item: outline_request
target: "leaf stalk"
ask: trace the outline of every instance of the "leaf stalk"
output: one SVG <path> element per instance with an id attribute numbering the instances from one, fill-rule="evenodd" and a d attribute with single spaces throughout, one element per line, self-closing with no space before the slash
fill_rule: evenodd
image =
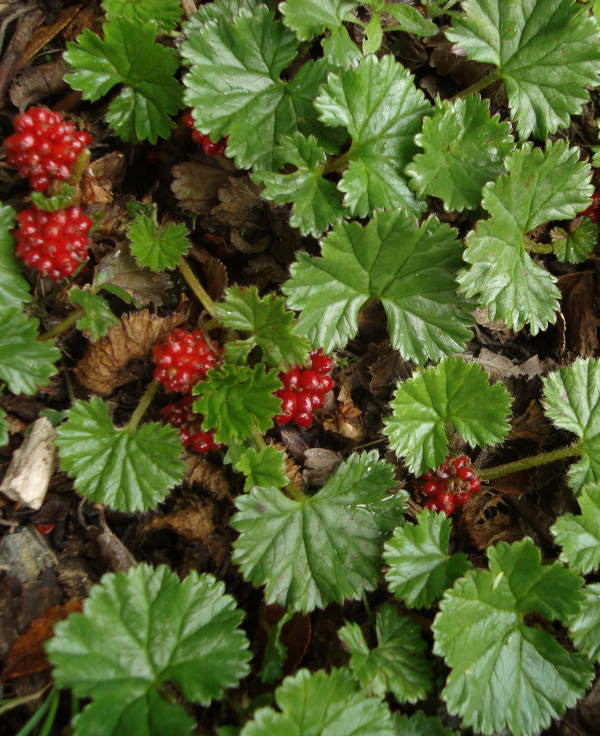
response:
<path id="1" fill-rule="evenodd" d="M 582 451 L 578 444 L 574 444 L 569 446 L 527 457 L 519 460 L 489 468 L 485 468 L 477 470 L 478 477 L 483 481 L 487 481 L 517 472 L 529 469 L 560 460 L 581 455 Z"/>
<path id="2" fill-rule="evenodd" d="M 217 317 L 215 305 L 213 301 L 195 275 L 186 260 L 182 257 L 178 265 L 178 269 L 181 274 L 196 297 L 204 307 L 211 317 L 215 318 Z"/>

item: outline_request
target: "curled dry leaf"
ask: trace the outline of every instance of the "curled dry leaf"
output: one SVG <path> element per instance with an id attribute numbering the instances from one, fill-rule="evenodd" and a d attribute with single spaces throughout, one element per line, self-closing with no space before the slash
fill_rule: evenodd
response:
<path id="1" fill-rule="evenodd" d="M 595 357 L 600 344 L 598 338 L 598 327 L 600 323 L 596 309 L 596 275 L 591 271 L 584 271 L 565 274 L 559 278 L 558 285 L 562 295 L 562 310 L 566 323 L 566 337 L 567 347 L 581 357 Z"/>
<path id="2" fill-rule="evenodd" d="M 20 112 L 41 100 L 58 95 L 67 90 L 68 86 L 63 77 L 68 71 L 68 65 L 60 55 L 56 60 L 30 67 L 19 74 L 9 88 L 9 96 L 10 100 Z"/>
<path id="3" fill-rule="evenodd" d="M 222 499 L 230 495 L 230 485 L 222 471 L 215 465 L 207 459 L 194 454 L 187 454 L 183 459 L 187 467 L 184 481 L 189 485 L 198 484 L 205 488 L 218 500 Z"/>
<path id="4" fill-rule="evenodd" d="M 219 204 L 212 208 L 211 213 L 218 221 L 233 228 L 240 228 L 253 221 L 254 209 L 263 202 L 260 195 L 260 189 L 245 175 L 239 178 L 230 177 L 227 181 L 218 191 Z"/>
<path id="5" fill-rule="evenodd" d="M 123 289 L 141 306 L 152 305 L 159 306 L 163 303 L 166 291 L 171 287 L 171 279 L 167 272 L 156 273 L 148 268 L 140 267 L 125 246 L 114 249 L 104 257 L 96 267 L 96 278 L 100 278 L 103 283 L 110 283 Z"/>
<path id="6" fill-rule="evenodd" d="M 285 466 L 284 473 L 291 482 L 293 484 L 300 488 L 303 486 L 302 477 L 302 471 L 293 458 L 288 454 L 286 446 L 280 442 L 270 441 L 269 443 L 278 450 L 284 452 L 285 456 Z"/>
<path id="7" fill-rule="evenodd" d="M 109 395 L 118 387 L 137 378 L 137 373 L 127 370 L 127 365 L 131 360 L 144 358 L 156 343 L 161 342 L 171 331 L 185 320 L 185 314 L 176 312 L 164 318 L 151 315 L 148 309 L 122 317 L 118 325 L 111 329 L 106 336 L 89 345 L 85 355 L 75 368 L 75 374 L 78 381 L 89 390 L 102 396 Z"/>
<path id="8" fill-rule="evenodd" d="M 91 163 L 85 170 L 81 179 L 81 188 L 82 202 L 89 205 L 94 204 L 103 205 L 111 203 L 114 198 L 112 188 L 122 183 L 126 172 L 126 164 L 124 155 L 118 151 L 113 151 Z"/>
<path id="9" fill-rule="evenodd" d="M 193 245 L 189 251 L 188 256 L 199 262 L 202 266 L 204 277 L 202 281 L 204 287 L 211 298 L 216 301 L 221 299 L 228 284 L 228 275 L 227 270 L 222 261 L 211 254 L 205 249 L 197 245 Z"/>
<path id="10" fill-rule="evenodd" d="M 144 535 L 157 530 L 169 530 L 188 542 L 205 542 L 215 529 L 213 513 L 213 503 L 199 498 L 188 498 L 180 499 L 174 509 L 170 512 L 148 520 L 142 527 L 141 532 Z"/>
<path id="11" fill-rule="evenodd" d="M 525 439 L 534 441 L 542 445 L 554 435 L 554 432 L 551 424 L 544 414 L 538 401 L 532 399 L 529 403 L 524 411 L 512 420 L 511 424 L 512 428 L 507 440 Z"/>
<path id="12" fill-rule="evenodd" d="M 183 209 L 199 214 L 209 214 L 216 199 L 218 191 L 229 179 L 231 171 L 222 167 L 227 163 L 225 159 L 209 164 L 199 157 L 192 156 L 190 161 L 177 164 L 172 168 L 173 181 L 170 188 Z"/>
<path id="13" fill-rule="evenodd" d="M 462 512 L 457 520 L 460 534 L 478 550 L 482 550 L 501 541 L 512 542 L 521 538 L 522 534 L 502 496 L 483 488 L 478 492 L 472 495 L 467 504 L 462 507 Z"/>

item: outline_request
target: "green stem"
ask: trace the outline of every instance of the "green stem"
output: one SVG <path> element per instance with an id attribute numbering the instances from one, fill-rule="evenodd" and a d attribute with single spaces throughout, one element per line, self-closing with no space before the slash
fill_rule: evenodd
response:
<path id="1" fill-rule="evenodd" d="M 133 433 L 137 428 L 140 421 L 154 397 L 160 384 L 154 380 L 146 389 L 139 402 L 138 405 L 132 414 L 129 421 L 122 429 L 127 432 Z"/>
<path id="2" fill-rule="evenodd" d="M 491 480 L 503 476 L 535 467 L 548 463 L 572 457 L 580 456 L 582 452 L 581 448 L 576 444 L 570 446 L 524 458 L 523 459 L 493 467 L 480 469 L 476 473 L 481 480 Z"/>
<path id="3" fill-rule="evenodd" d="M 70 185 L 76 188 L 80 180 L 84 170 L 88 163 L 91 155 L 89 149 L 85 148 L 80 154 L 75 163 L 74 167 L 73 172 L 69 180 Z"/>
<path id="4" fill-rule="evenodd" d="M 76 323 L 78 319 L 85 315 L 85 311 L 81 308 L 77 308 L 63 320 L 52 328 L 38 337 L 39 341 L 46 341 L 58 336 L 72 327 Z"/>
<path id="5" fill-rule="evenodd" d="M 178 265 L 178 269 L 194 294 L 204 307 L 211 317 L 216 318 L 217 316 L 215 306 L 213 301 L 204 288 L 200 283 L 190 267 L 186 260 L 182 257 Z"/>
<path id="6" fill-rule="evenodd" d="M 494 83 L 500 78 L 500 72 L 497 70 L 485 76 L 461 92 L 454 96 L 451 100 L 452 101 L 463 98 L 471 94 L 473 94 L 489 86 Z"/>
<path id="7" fill-rule="evenodd" d="M 348 150 L 344 153 L 329 159 L 322 170 L 322 175 L 339 172 L 344 169 L 351 159 L 354 153 L 354 144 L 352 144 Z"/>
<path id="8" fill-rule="evenodd" d="M 542 254 L 548 254 L 553 252 L 554 248 L 552 244 L 538 243 L 529 239 L 525 238 L 523 243 L 525 248 L 528 252 Z"/>

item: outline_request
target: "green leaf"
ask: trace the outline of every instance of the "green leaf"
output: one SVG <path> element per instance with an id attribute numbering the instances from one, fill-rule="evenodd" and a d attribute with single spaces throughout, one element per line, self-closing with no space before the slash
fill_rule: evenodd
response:
<path id="1" fill-rule="evenodd" d="M 34 190 L 31 194 L 31 201 L 37 208 L 49 212 L 55 212 L 59 210 L 67 208 L 73 204 L 75 193 L 75 188 L 63 182 L 60 192 L 50 197 L 46 196 L 40 192 Z"/>
<path id="2" fill-rule="evenodd" d="M 553 243 L 554 254 L 559 260 L 574 264 L 583 262 L 589 258 L 592 254 L 598 241 L 600 230 L 599 226 L 588 217 L 583 217 L 578 225 L 572 230 L 568 232 L 561 228 L 552 228 L 551 235 Z"/>
<path id="3" fill-rule="evenodd" d="M 403 31 L 422 37 L 427 37 L 435 35 L 439 32 L 439 28 L 430 20 L 422 16 L 416 8 L 400 3 L 386 3 L 384 7 L 385 12 L 393 16 L 397 21 Z"/>
<path id="4" fill-rule="evenodd" d="M 6 413 L 0 406 L 0 447 L 1 447 L 7 444 L 9 440 L 9 428 L 8 423 L 6 420 Z"/>
<path id="5" fill-rule="evenodd" d="M 275 488 L 254 488 L 252 492 L 235 498 L 238 509 L 230 524 L 241 534 L 234 543 L 233 559 L 239 566 L 245 578 L 256 586 L 265 585 L 266 603 L 278 603 L 285 608 L 307 612 L 330 603 L 359 598 L 363 590 L 374 588 L 379 579 L 383 538 L 377 516 L 368 509 L 368 505 L 382 499 L 395 484 L 392 467 L 378 458 L 376 452 L 351 455 L 336 471 L 315 495 L 292 500 Z"/>
<path id="6" fill-rule="evenodd" d="M 580 571 L 585 574 L 600 568 L 600 484 L 591 484 L 584 487 L 578 499 L 581 511 L 581 515 L 565 514 L 559 517 L 550 529 L 558 545 L 563 548 L 559 558 L 572 568 Z"/>
<path id="7" fill-rule="evenodd" d="M 179 0 L 134 0 L 102 0 L 102 6 L 108 20 L 116 16 L 121 16 L 137 23 L 142 24 L 155 23 L 158 30 L 165 32 L 172 31 L 181 19 L 182 9 Z"/>
<path id="8" fill-rule="evenodd" d="M 380 49 L 383 39 L 383 32 L 381 26 L 380 13 L 374 13 L 371 17 L 369 22 L 365 30 L 366 37 L 363 43 L 362 51 L 365 56 L 369 54 L 375 54 Z"/>
<path id="9" fill-rule="evenodd" d="M 338 632 L 338 636 L 347 646 L 351 654 L 350 667 L 361 685 L 372 694 L 383 698 L 387 692 L 391 692 L 399 703 L 409 702 L 413 703 L 425 697 L 432 687 L 433 670 L 430 658 L 426 655 L 427 645 L 421 636 L 420 626 L 407 616 L 399 616 L 392 605 L 384 605 L 378 610 L 376 619 L 377 647 L 370 650 L 358 623 L 346 623 Z"/>
<path id="10" fill-rule="evenodd" d="M 579 611 L 569 618 L 569 635 L 577 648 L 588 656 L 591 661 L 596 663 L 600 662 L 600 583 L 586 585 L 583 590 L 584 598 Z"/>
<path id="11" fill-rule="evenodd" d="M 235 465 L 236 470 L 245 474 L 246 478 L 244 487 L 244 491 L 249 491 L 256 486 L 266 488 L 281 488 L 288 484 L 288 480 L 285 471 L 285 453 L 268 444 L 259 451 L 250 448 L 245 451 Z"/>
<path id="12" fill-rule="evenodd" d="M 54 637 L 46 645 L 55 681 L 62 688 L 71 688 L 78 698 L 92 698 L 92 702 L 74 721 L 76 736 L 133 733 L 140 736 L 163 736 L 167 734 L 193 734 L 194 721 L 179 704 L 179 698 L 163 699 L 170 691 L 169 683 L 175 683 L 187 700 L 205 705 L 222 697 L 225 688 L 235 686 L 249 671 L 248 661 L 251 656 L 246 636 L 240 628 L 244 613 L 236 608 L 235 600 L 225 593 L 225 585 L 211 575 L 192 572 L 182 581 L 164 565 L 155 568 L 141 564 L 125 572 L 106 574 L 91 590 L 82 614 L 76 612 L 56 625 Z"/>
<path id="13" fill-rule="evenodd" d="M 462 4 L 464 13 L 452 15 L 452 28 L 446 31 L 446 37 L 464 49 L 471 60 L 494 65 L 505 84 L 511 116 L 517 123 L 517 128 L 522 139 L 528 138 L 531 133 L 542 140 L 559 128 L 568 126 L 571 115 L 580 113 L 590 97 L 586 87 L 596 87 L 600 82 L 600 36 L 596 22 L 585 9 L 572 0 L 465 0 Z"/>
<path id="14" fill-rule="evenodd" d="M 344 347 L 357 331 L 359 310 L 370 297 L 380 299 L 387 315 L 391 344 L 408 360 L 424 362 L 428 359 L 438 360 L 446 353 L 462 351 L 471 334 L 467 327 L 472 319 L 464 309 L 466 305 L 456 295 L 455 274 L 460 262 L 461 246 L 453 229 L 430 216 L 420 227 L 414 218 L 399 211 L 391 212 L 376 212 L 374 218 L 364 227 L 357 222 L 339 222 L 322 241 L 322 257 L 314 258 L 300 251 L 291 269 L 291 279 L 282 286 L 290 308 L 302 311 L 298 324 L 298 331 L 307 336 L 311 344 L 322 346 L 326 353 L 337 347 Z"/>
<path id="15" fill-rule="evenodd" d="M 579 494 L 585 484 L 600 481 L 600 362 L 596 359 L 578 359 L 572 365 L 549 374 L 544 380 L 544 393 L 545 413 L 557 426 L 575 434 L 580 439 L 577 445 L 581 453 L 581 459 L 571 465 L 568 474 L 568 481 L 575 494 Z"/>
<path id="16" fill-rule="evenodd" d="M 261 195 L 279 204 L 293 203 L 289 224 L 298 228 L 303 235 L 320 235 L 347 213 L 342 203 L 343 196 L 334 183 L 324 178 L 327 155 L 313 136 L 307 138 L 297 131 L 293 136 L 283 136 L 275 153 L 281 161 L 296 167 L 295 172 L 283 174 L 266 171 L 254 173 L 253 179 L 265 187 Z"/>
<path id="17" fill-rule="evenodd" d="M 389 708 L 376 698 L 369 697 L 360 690 L 346 669 L 332 669 L 330 673 L 320 670 L 312 673 L 303 668 L 293 676 L 287 677 L 275 692 L 275 701 L 280 711 L 267 706 L 254 711 L 254 718 L 244 726 L 240 736 L 304 736 L 311 734 L 326 736 L 394 736 Z"/>
<path id="18" fill-rule="evenodd" d="M 232 441 L 242 441 L 251 435 L 255 426 L 262 434 L 272 427 L 272 418 L 281 411 L 281 400 L 272 393 L 283 385 L 275 373 L 266 373 L 264 365 L 258 364 L 252 368 L 248 366 L 237 366 L 226 363 L 219 368 L 210 370 L 202 381 L 198 382 L 193 389 L 193 394 L 200 397 L 193 403 L 194 412 L 204 414 L 203 429 L 213 429 L 215 442 L 227 444 Z"/>
<path id="19" fill-rule="evenodd" d="M 427 717 L 421 710 L 409 717 L 401 715 L 399 712 L 395 712 L 393 716 L 394 727 L 396 736 L 458 736 L 457 732 L 445 727 L 438 717 Z"/>
<path id="20" fill-rule="evenodd" d="M 164 225 L 157 225 L 153 218 L 148 216 L 139 216 L 129 227 L 128 232 L 131 252 L 140 266 L 147 267 L 157 272 L 162 270 L 175 268 L 184 254 L 188 251 L 190 244 L 188 237 L 189 233 L 184 223 L 172 223 Z"/>
<path id="21" fill-rule="evenodd" d="M 528 736 L 549 726 L 552 718 L 559 718 L 585 693 L 594 672 L 583 655 L 566 651 L 547 630 L 526 625 L 526 614 L 539 614 L 550 620 L 567 621 L 568 616 L 577 612 L 582 598 L 580 576 L 556 563 L 542 566 L 539 550 L 531 539 L 526 538 L 511 545 L 502 542 L 487 549 L 490 570 L 472 570 L 456 581 L 453 588 L 446 591 L 433 625 L 435 653 L 443 657 L 451 670 L 442 694 L 451 713 L 460 715 L 465 725 L 487 735 L 507 728 L 515 736 Z M 539 684 L 543 671 L 543 686 Z"/>
<path id="22" fill-rule="evenodd" d="M 407 524 L 396 528 L 391 539 L 386 542 L 384 549 L 384 559 L 389 568 L 385 574 L 389 589 L 397 599 L 401 600 L 409 607 L 416 608 L 429 607 L 445 589 L 451 586 L 455 580 L 472 567 L 464 553 L 449 555 L 449 541 L 451 529 L 451 521 L 443 515 L 426 509 L 417 515 L 417 525 Z"/>
<path id="23" fill-rule="evenodd" d="M 316 115 L 311 103 L 330 66 L 324 60 L 306 62 L 289 83 L 280 79 L 281 73 L 295 58 L 299 44 L 290 30 L 286 29 L 263 4 L 251 11 L 243 9 L 231 20 L 221 16 L 194 33 L 182 44 L 181 52 L 190 69 L 184 80 L 186 103 L 193 107 L 195 127 L 215 140 L 228 135 L 227 152 L 238 168 L 271 169 L 276 164 L 275 149 L 280 137 L 300 129 L 304 134 L 317 133 Z"/>
<path id="24" fill-rule="evenodd" d="M 11 231 L 15 225 L 15 211 L 8 205 L 0 205 L 0 306 L 4 308 L 11 305 L 18 305 L 31 301 L 31 295 L 29 289 L 29 285 L 24 277 L 19 263 L 15 256 L 15 243 Z"/>
<path id="25" fill-rule="evenodd" d="M 384 432 L 388 436 L 391 448 L 399 455 L 403 456 L 410 471 L 419 474 L 431 468 L 436 468 L 446 459 L 448 452 L 447 424 L 452 425 L 469 444 L 482 447 L 502 441 L 510 428 L 507 418 L 510 412 L 511 398 L 502 383 L 489 384 L 489 375 L 475 363 L 466 363 L 460 358 L 445 358 L 438 366 L 428 367 L 409 379 L 399 384 L 391 403 L 392 415 L 384 420 Z"/>
<path id="26" fill-rule="evenodd" d="M 204 4 L 198 6 L 194 15 L 186 23 L 184 27 L 186 35 L 203 27 L 208 22 L 220 18 L 231 20 L 238 14 L 241 9 L 253 10 L 260 4 L 260 0 L 213 0 L 212 2 Z"/>
<path id="27" fill-rule="evenodd" d="M 420 197 L 426 194 L 442 199 L 445 211 L 476 209 L 480 205 L 482 188 L 489 181 L 493 181 L 503 169 L 503 159 L 514 146 L 508 121 L 500 122 L 498 114 L 490 117 L 488 100 L 482 100 L 479 95 L 471 95 L 453 102 L 442 100 L 436 107 L 434 114 L 424 120 L 422 132 L 416 136 L 415 141 L 425 151 L 416 156 L 404 171 L 411 177 L 412 186 Z"/>
<path id="28" fill-rule="evenodd" d="M 0 311 L 0 380 L 5 381 L 10 391 L 15 394 L 35 394 L 39 388 L 46 386 L 50 378 L 57 370 L 54 364 L 60 357 L 60 352 L 53 342 L 37 340 L 39 324 L 37 320 L 22 313 L 19 307 L 9 306 Z"/>
<path id="29" fill-rule="evenodd" d="M 287 0 L 279 5 L 279 10 L 287 27 L 293 30 L 299 40 L 307 41 L 330 30 L 342 25 L 343 21 L 347 19 L 360 3 L 353 0 Z"/>
<path id="30" fill-rule="evenodd" d="M 413 214 L 420 214 L 425 208 L 425 204 L 417 200 L 409 188 L 403 170 L 416 151 L 414 136 L 420 131 L 423 117 L 431 109 L 422 91 L 416 89 L 412 75 L 391 54 L 380 59 L 375 56 L 367 56 L 357 68 L 344 70 L 329 75 L 314 103 L 322 122 L 331 126 L 343 126 L 352 139 L 352 146 L 340 159 L 338 171 L 348 163 L 337 186 L 345 194 L 344 204 L 353 216 L 366 217 L 377 208 L 389 209 L 404 208 Z M 390 99 L 395 100 L 393 105 L 388 104 Z"/>
<path id="31" fill-rule="evenodd" d="M 307 361 L 309 346 L 306 339 L 294 333 L 294 314 L 286 308 L 285 298 L 270 294 L 260 299 L 256 285 L 245 288 L 234 286 L 226 291 L 225 300 L 216 304 L 217 316 L 225 326 L 235 330 L 252 333 L 246 340 L 229 341 L 227 349 L 229 353 L 235 345 L 235 353 L 245 358 L 255 346 L 260 347 L 264 361 L 273 367 L 282 369 L 285 364 L 303 364 Z"/>
<path id="32" fill-rule="evenodd" d="M 91 292 L 87 289 L 82 289 L 74 285 L 69 291 L 69 298 L 71 302 L 84 310 L 85 314 L 77 320 L 77 328 L 81 330 L 89 330 L 93 341 L 106 334 L 110 327 L 119 323 L 119 319 L 114 315 L 105 299 L 98 295 Z"/>
<path id="33" fill-rule="evenodd" d="M 89 402 L 77 401 L 67 413 L 68 421 L 59 427 L 56 443 L 59 449 L 61 469 L 67 472 L 74 480 L 75 489 L 83 496 L 121 511 L 130 512 L 153 508 L 166 497 L 169 490 L 181 482 L 185 468 L 179 457 L 182 447 L 177 431 L 173 426 L 156 423 L 143 424 L 134 430 L 115 427 L 108 413 L 108 406 L 98 397 L 94 395 Z"/>
<path id="34" fill-rule="evenodd" d="M 180 107 L 181 89 L 175 75 L 180 64 L 173 49 L 155 43 L 155 30 L 152 24 L 141 23 L 119 17 L 115 17 L 104 25 L 104 40 L 86 28 L 74 43 L 69 41 L 64 56 L 72 71 L 64 77 L 71 87 L 82 92 L 84 99 L 94 101 L 105 95 L 116 85 L 122 85 L 120 92 L 109 102 L 106 119 L 115 132 L 125 141 L 147 140 L 154 145 L 159 137 L 168 138 L 174 125 L 169 116 L 177 112 Z"/>

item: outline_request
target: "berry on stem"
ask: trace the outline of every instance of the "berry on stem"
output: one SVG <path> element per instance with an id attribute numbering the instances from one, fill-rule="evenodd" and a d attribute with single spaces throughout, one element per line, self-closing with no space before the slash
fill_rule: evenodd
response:
<path id="1" fill-rule="evenodd" d="M 153 358 L 155 365 L 153 377 L 163 385 L 167 391 L 190 393 L 194 385 L 205 376 L 207 372 L 216 362 L 220 356 L 206 342 L 201 330 L 189 331 L 182 328 L 176 328 L 167 337 L 164 342 L 153 347 Z"/>
<path id="2" fill-rule="evenodd" d="M 184 397 L 178 402 L 168 404 L 162 409 L 163 419 L 179 430 L 177 431 L 185 448 L 192 448 L 197 454 L 205 454 L 212 450 L 221 448 L 223 446 L 215 443 L 213 432 L 203 430 L 201 424 L 201 415 L 193 413 L 193 397 L 189 395 Z"/>
<path id="3" fill-rule="evenodd" d="M 312 411 L 324 405 L 325 395 L 333 386 L 333 382 L 328 373 L 333 365 L 331 359 L 323 354 L 322 349 L 310 352 L 311 368 L 302 368 L 295 366 L 288 371 L 278 373 L 284 387 L 273 393 L 282 400 L 281 413 L 274 417 L 274 421 L 281 426 L 293 421 L 298 425 L 305 428 L 311 427 L 312 421 Z"/>
<path id="4" fill-rule="evenodd" d="M 481 488 L 481 481 L 475 474 L 471 466 L 470 459 L 463 455 L 452 459 L 448 459 L 436 470 L 429 470 L 418 478 L 421 492 L 427 497 L 424 507 L 438 512 L 442 511 L 447 515 L 452 514 L 457 505 L 464 505 L 469 499 L 471 494 Z"/>
<path id="5" fill-rule="evenodd" d="M 85 216 L 80 208 L 75 206 L 53 212 L 45 211 L 35 207 L 21 211 L 17 216 L 17 227 L 12 233 L 16 243 L 16 255 L 22 262 L 35 269 L 42 275 L 57 281 L 73 274 L 79 265 L 87 260 L 89 243 L 88 234 L 92 224 L 91 219 Z"/>
<path id="6" fill-rule="evenodd" d="M 59 114 L 44 107 L 32 107 L 16 117 L 14 123 L 14 133 L 5 139 L 4 146 L 7 152 L 7 163 L 11 166 L 17 167 L 21 176 L 29 179 L 33 190 L 42 192 L 47 189 L 52 179 L 64 180 L 70 177 L 78 157 L 91 141 L 91 135 L 85 131 L 79 131 Z"/>
<path id="7" fill-rule="evenodd" d="M 190 109 L 183 115 L 183 122 L 187 127 L 191 129 L 191 133 L 192 139 L 197 145 L 201 145 L 205 154 L 209 156 L 225 156 L 227 138 L 222 138 L 217 142 L 212 142 L 209 136 L 202 133 L 195 128 L 195 124 Z"/>

